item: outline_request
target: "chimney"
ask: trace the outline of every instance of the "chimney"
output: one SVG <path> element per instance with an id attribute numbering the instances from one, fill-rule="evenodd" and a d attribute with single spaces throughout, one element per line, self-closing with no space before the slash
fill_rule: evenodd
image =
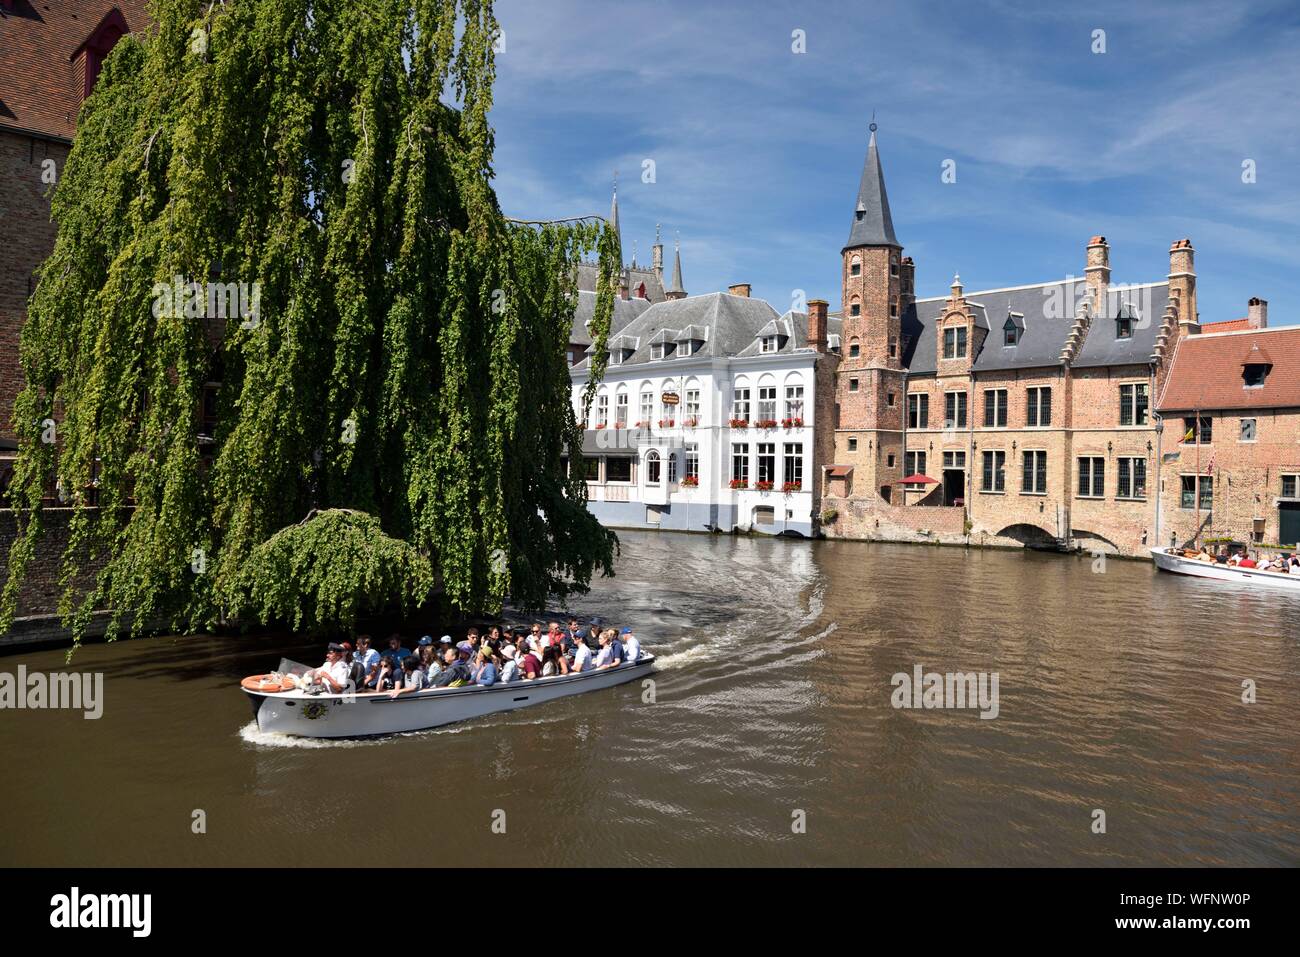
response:
<path id="1" fill-rule="evenodd" d="M 908 304 L 914 301 L 915 296 L 914 287 L 915 267 L 912 257 L 908 256 L 901 259 L 899 277 L 899 288 L 900 304 L 904 311 Z"/>
<path id="2" fill-rule="evenodd" d="M 1267 301 L 1257 297 L 1252 297 L 1248 303 L 1248 326 L 1253 329 L 1267 329 Z"/>
<path id="3" fill-rule="evenodd" d="M 621 299 L 626 300 L 630 299 L 630 275 L 629 270 L 625 269 L 620 271 L 619 286 L 619 295 Z"/>
<path id="4" fill-rule="evenodd" d="M 1108 314 L 1107 298 L 1110 278 L 1109 247 L 1104 236 L 1092 236 L 1086 248 L 1085 280 L 1089 298 L 1093 306 L 1093 315 L 1104 316 Z"/>
<path id="5" fill-rule="evenodd" d="M 808 301 L 808 345 L 818 352 L 825 352 L 827 347 L 827 316 L 828 304 L 826 300 L 816 299 Z"/>
<path id="6" fill-rule="evenodd" d="M 1170 248 L 1169 296 L 1177 303 L 1179 336 L 1199 334 L 1201 330 L 1196 302 L 1196 277 L 1194 269 L 1194 249 L 1189 238 L 1176 241 Z"/>
<path id="7" fill-rule="evenodd" d="M 747 283 L 729 285 L 728 291 L 730 295 L 748 298 L 751 292 L 751 284 Z"/>

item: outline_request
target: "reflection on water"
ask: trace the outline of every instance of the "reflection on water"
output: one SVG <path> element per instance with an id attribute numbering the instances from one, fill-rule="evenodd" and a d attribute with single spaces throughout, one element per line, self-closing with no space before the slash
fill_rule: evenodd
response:
<path id="1" fill-rule="evenodd" d="M 1088 560 L 1015 552 L 625 532 L 618 577 L 598 584 L 571 609 L 631 624 L 661 660 L 651 704 L 638 683 L 462 725 L 365 742 L 294 741 L 257 732 L 235 679 L 268 668 L 282 655 L 314 661 L 316 651 L 267 638 L 164 638 L 83 648 L 74 669 L 105 672 L 105 717 L 90 722 L 71 712 L 0 711 L 0 739 L 10 759 L 0 796 L 12 811 L 0 827 L 0 864 L 323 864 L 345 859 L 363 864 L 1279 864 L 1300 862 L 1300 760 L 1294 734 L 1300 712 L 1300 599 L 1156 574 L 1147 563 L 1112 561 L 1097 575 Z M 1000 674 L 1000 715 L 983 721 L 976 710 L 893 710 L 890 677 L 920 664 L 927 671 L 986 671 Z M 2 658 L 0 669 L 59 670 L 61 652 Z M 206 810 L 208 833 L 191 834 L 191 813 Z M 1093 809 L 1106 811 L 1107 834 L 1092 834 Z M 1240 701 L 1246 678 L 1258 685 L 1257 703 Z M 490 829 L 496 810 L 506 812 L 507 834 Z M 806 813 L 807 833 L 791 832 L 795 811 Z M 397 840 L 399 822 L 420 824 Z"/>

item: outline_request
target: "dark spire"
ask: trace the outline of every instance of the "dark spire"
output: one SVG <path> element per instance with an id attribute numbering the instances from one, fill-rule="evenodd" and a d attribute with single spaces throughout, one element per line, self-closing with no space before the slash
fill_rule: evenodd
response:
<path id="1" fill-rule="evenodd" d="M 895 236 L 881 167 L 876 144 L 875 124 L 873 121 L 866 160 L 863 169 L 849 237 L 845 248 L 861 246 L 879 246 L 886 245 L 902 248 Z"/>
<path id="2" fill-rule="evenodd" d="M 687 295 L 683 285 L 680 252 L 680 242 L 679 237 L 675 244 L 674 262 L 671 285 L 666 291 L 666 297 L 670 299 L 683 298 Z"/>

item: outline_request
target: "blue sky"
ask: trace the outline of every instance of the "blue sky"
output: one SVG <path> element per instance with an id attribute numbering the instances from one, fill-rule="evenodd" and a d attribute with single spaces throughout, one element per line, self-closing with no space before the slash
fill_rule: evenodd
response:
<path id="1" fill-rule="evenodd" d="M 1082 274 L 1086 241 L 1095 233 L 1108 237 L 1114 284 L 1164 280 L 1171 241 L 1190 236 L 1195 248 L 1202 322 L 1242 317 L 1250 295 L 1268 299 L 1270 326 L 1300 321 L 1300 5 L 1290 2 L 1243 5 L 1161 2 L 1064 5 L 1033 3 L 659 3 L 499 0 L 496 11 L 505 33 L 495 97 L 497 191 L 506 213 L 525 219 L 608 212 L 612 174 L 617 168 L 625 254 L 648 264 L 656 223 L 663 223 L 668 263 L 679 231 L 686 289 L 695 295 L 742 281 L 782 310 L 796 288 L 839 307 L 839 252 L 847 237 L 873 109 L 896 234 L 916 263 L 917 296 L 945 295 L 956 271 L 968 290 L 1025 284 Z M 807 53 L 791 52 L 795 29 L 805 31 Z M 1093 30 L 1105 30 L 1106 53 L 1093 53 Z M 942 163 L 956 163 L 956 183 L 941 182 Z M 656 182 L 642 183 L 643 160 L 654 160 Z M 1242 183 L 1242 162 L 1255 163 L 1256 183 Z"/>

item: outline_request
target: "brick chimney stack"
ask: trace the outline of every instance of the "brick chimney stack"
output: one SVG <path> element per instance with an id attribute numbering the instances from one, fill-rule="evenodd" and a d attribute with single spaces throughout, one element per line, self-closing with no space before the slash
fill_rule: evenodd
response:
<path id="1" fill-rule="evenodd" d="M 1196 275 L 1194 269 L 1194 251 L 1190 239 L 1177 240 L 1170 248 L 1169 296 L 1176 302 L 1178 307 L 1179 336 L 1199 334 L 1201 330 L 1196 300 Z"/>
<path id="2" fill-rule="evenodd" d="M 1262 329 L 1267 328 L 1267 301 L 1257 297 L 1252 297 L 1248 303 L 1248 326 L 1253 329 Z"/>
<path id="3" fill-rule="evenodd" d="M 1093 315 L 1107 315 L 1107 297 L 1110 277 L 1109 248 L 1104 236 L 1092 236 L 1086 249 L 1085 279 L 1089 298 L 1093 306 Z"/>
<path id="4" fill-rule="evenodd" d="M 728 291 L 730 295 L 748 298 L 751 293 L 751 284 L 747 283 L 729 285 Z"/>
<path id="5" fill-rule="evenodd" d="M 827 323 L 828 304 L 826 300 L 816 299 L 808 301 L 808 343 L 816 352 L 825 352 L 827 348 Z"/>

